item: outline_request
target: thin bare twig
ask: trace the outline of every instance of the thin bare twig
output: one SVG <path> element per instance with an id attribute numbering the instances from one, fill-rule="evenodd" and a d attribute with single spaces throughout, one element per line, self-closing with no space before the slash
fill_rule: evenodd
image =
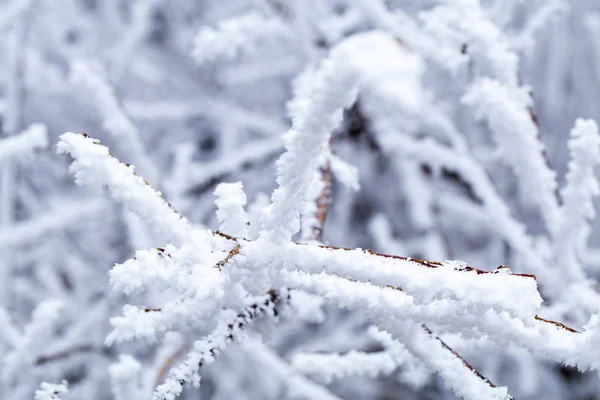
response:
<path id="1" fill-rule="evenodd" d="M 66 359 L 77 354 L 91 352 L 97 352 L 105 354 L 109 353 L 109 350 L 106 348 L 99 347 L 89 344 L 85 344 L 68 349 L 52 354 L 39 356 L 34 363 L 35 365 L 40 366 L 45 364 L 62 360 Z"/>
<path id="2" fill-rule="evenodd" d="M 329 202 L 331 176 L 331 172 L 328 165 L 327 169 L 322 170 L 323 176 L 323 180 L 328 183 L 323 191 L 317 200 L 318 212 L 317 216 L 321 226 L 313 230 L 313 234 L 317 234 L 318 241 L 322 238 L 323 225 L 326 219 Z M 259 314 L 258 310 L 264 310 L 269 304 L 269 299 L 263 307 L 255 303 L 238 315 L 239 320 L 227 326 L 231 331 L 227 337 L 228 342 L 234 340 L 233 332 L 234 326 L 241 328 L 248 324 L 251 320 Z M 460 360 L 478 377 L 491 387 L 497 387 L 492 382 L 478 371 L 430 330 L 425 326 L 423 326 L 427 333 L 439 340 L 443 347 Z M 373 252 L 369 250 L 365 250 L 370 254 L 377 257 L 390 258 L 409 261 L 413 261 L 429 268 L 437 268 L 443 265 L 438 262 L 380 253 Z M 220 269 L 236 255 L 240 252 L 241 246 L 238 239 L 232 236 L 217 231 L 212 233 L 235 242 L 236 246 L 231 250 L 225 259 L 217 263 L 215 267 Z M 536 320 L 554 325 L 571 332 L 576 333 L 577 331 L 559 322 L 544 319 L 536 315 Z M 467 265 L 463 270 L 467 272 L 474 271 L 478 274 L 492 274 L 493 272 L 476 269 Z M 270 301 L 274 302 L 279 301 L 278 292 L 271 290 L 269 294 Z M 352 249 L 321 245 L 318 247 L 340 251 L 348 251 Z M 535 275 L 525 274 L 512 274 L 521 277 L 535 279 Z M 174 213 L 180 215 L 170 203 L 165 200 Z M 146 308 L 146 312 L 159 311 L 161 309 L 152 309 Z M 276 316 L 278 311 L 275 307 L 273 311 Z M 157 251 L 164 252 L 160 247 Z M 504 269 L 504 266 L 500 266 L 499 269 Z M 395 288 L 401 290 L 401 288 Z"/>

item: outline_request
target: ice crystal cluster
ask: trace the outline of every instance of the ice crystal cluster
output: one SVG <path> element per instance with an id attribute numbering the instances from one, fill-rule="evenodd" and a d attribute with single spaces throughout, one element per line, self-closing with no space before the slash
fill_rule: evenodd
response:
<path id="1" fill-rule="evenodd" d="M 451 0 L 418 1 L 398 0 L 229 0 L 223 1 L 97 0 L 2 0 L 0 8 L 0 398 L 8 400 L 341 399 L 588 399 L 600 396 L 600 231 L 595 209 L 600 189 L 596 167 L 599 162 L 600 72 L 600 5 L 590 0 Z"/>

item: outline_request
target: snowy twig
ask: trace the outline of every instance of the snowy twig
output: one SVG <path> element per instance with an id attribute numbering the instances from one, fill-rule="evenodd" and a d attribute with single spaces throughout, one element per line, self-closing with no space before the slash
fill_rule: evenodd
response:
<path id="1" fill-rule="evenodd" d="M 101 145 L 99 141 L 91 138 L 85 134 L 66 133 L 61 136 L 61 140 L 57 146 L 58 153 L 68 153 L 75 159 L 69 170 L 74 174 L 77 184 L 86 185 L 100 190 L 105 186 L 109 187 L 112 198 L 121 203 L 129 210 L 137 214 L 155 230 L 166 238 L 182 242 L 187 239 L 191 228 L 187 220 L 183 217 L 163 198 L 161 193 L 156 191 L 142 178 L 135 173 L 132 166 L 123 163 L 113 156 L 106 147 Z"/>

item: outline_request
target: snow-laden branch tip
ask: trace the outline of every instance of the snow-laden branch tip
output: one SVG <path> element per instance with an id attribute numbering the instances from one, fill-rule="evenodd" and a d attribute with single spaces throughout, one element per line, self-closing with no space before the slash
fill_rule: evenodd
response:
<path id="1" fill-rule="evenodd" d="M 544 157 L 544 146 L 540 140 L 537 126 L 531 116 L 531 100 L 529 92 L 524 88 L 512 88 L 499 82 L 486 78 L 482 78 L 475 82 L 461 100 L 472 109 L 476 119 L 485 120 L 488 124 L 502 157 L 520 179 L 519 188 L 524 198 L 538 206 L 546 224 L 548 231 L 554 237 L 557 233 L 559 221 L 559 206 L 556 195 L 557 187 L 556 174 L 549 166 Z"/>
<path id="2" fill-rule="evenodd" d="M 257 318 L 265 316 L 277 317 L 279 313 L 278 308 L 286 299 L 287 293 L 271 290 L 268 295 L 248 299 L 249 305 L 238 313 L 232 310 L 227 310 L 222 313 L 220 320 L 213 333 L 202 339 L 195 342 L 193 350 L 188 355 L 184 362 L 171 369 L 165 382 L 158 386 L 153 396 L 153 400 L 172 400 L 182 392 L 183 384 L 190 383 L 197 387 L 200 383 L 199 369 L 204 365 L 212 363 L 220 352 L 230 344 L 241 339 L 244 335 L 244 329 Z"/>
<path id="3" fill-rule="evenodd" d="M 157 336 L 169 331 L 184 328 L 205 320 L 214 315 L 221 307 L 224 295 L 224 286 L 226 279 L 214 266 L 228 255 L 228 248 L 223 246 L 225 239 L 203 232 L 194 243 L 185 245 L 178 249 L 171 245 L 161 248 L 138 251 L 133 259 L 117 265 L 109 272 L 111 283 L 114 289 L 128 294 L 141 292 L 152 288 L 162 291 L 170 289 L 179 294 L 174 300 L 169 301 L 157 310 L 129 305 L 124 306 L 122 316 L 111 318 L 113 330 L 106 339 L 107 344 L 145 338 L 151 341 L 156 341 Z"/>
<path id="4" fill-rule="evenodd" d="M 108 186 L 111 195 L 115 201 L 121 203 L 130 211 L 136 214 L 156 232 L 166 239 L 181 243 L 188 238 L 191 228 L 186 218 L 182 217 L 162 196 L 160 192 L 155 191 L 144 179 L 136 174 L 133 166 L 122 163 L 109 152 L 108 148 L 100 144 L 100 142 L 84 134 L 77 134 L 69 132 L 62 135 L 56 149 L 60 153 L 70 154 L 74 160 L 69 169 L 78 184 L 88 186 L 99 191 Z"/>
<path id="5" fill-rule="evenodd" d="M 404 80 L 409 83 L 420 70 L 420 59 L 402 48 L 393 38 L 380 32 L 370 32 L 347 39 L 333 49 L 328 57 L 314 74 L 313 78 L 302 83 L 309 86 L 296 91 L 307 96 L 306 100 L 297 100 L 292 110 L 293 123 L 292 127 L 285 136 L 286 151 L 277 162 L 277 182 L 279 186 L 272 194 L 272 204 L 262 226 L 264 230 L 262 237 L 274 241 L 288 240 L 300 230 L 299 218 L 314 179 L 321 179 L 315 172 L 321 166 L 328 153 L 328 143 L 332 132 L 341 122 L 343 110 L 353 104 L 359 91 L 364 87 L 377 82 L 377 77 L 384 71 L 397 70 L 405 72 Z"/>

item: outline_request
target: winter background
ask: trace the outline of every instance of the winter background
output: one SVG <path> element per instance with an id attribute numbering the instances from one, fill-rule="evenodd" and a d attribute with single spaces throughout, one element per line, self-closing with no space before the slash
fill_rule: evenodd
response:
<path id="1" fill-rule="evenodd" d="M 600 137 L 595 121 L 600 118 L 600 3 L 593 0 L 428 0 L 178 0 L 1 0 L 0 5 L 0 399 L 249 399 L 600 399 L 600 293 L 600 221 L 595 218 Z M 418 262 L 357 251 L 319 247 L 323 244 L 427 260 Z M 142 179 L 156 189 L 181 214 L 176 214 Z"/>

